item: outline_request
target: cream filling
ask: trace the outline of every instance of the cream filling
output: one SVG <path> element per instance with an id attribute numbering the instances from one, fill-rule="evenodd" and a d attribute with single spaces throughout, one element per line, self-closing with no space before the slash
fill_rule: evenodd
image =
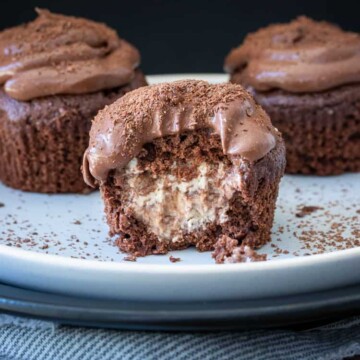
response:
<path id="1" fill-rule="evenodd" d="M 214 166 L 204 162 L 198 168 L 198 176 L 189 181 L 184 181 L 170 174 L 158 176 L 141 171 L 137 166 L 137 160 L 133 159 L 125 170 L 125 179 L 128 203 L 136 218 L 144 223 L 160 240 L 176 242 L 182 238 L 182 234 L 204 229 L 206 225 L 215 221 L 222 224 L 228 220 L 227 211 L 229 207 L 229 202 L 235 191 L 240 188 L 240 173 L 225 171 L 223 163 Z M 150 191 L 142 191 L 145 183 Z"/>

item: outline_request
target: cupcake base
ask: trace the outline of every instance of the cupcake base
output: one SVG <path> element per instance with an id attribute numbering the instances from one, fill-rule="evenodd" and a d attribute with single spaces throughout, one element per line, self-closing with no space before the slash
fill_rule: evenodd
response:
<path id="1" fill-rule="evenodd" d="M 138 157 L 132 160 L 125 169 L 112 171 L 106 183 L 100 187 L 105 204 L 105 209 L 111 234 L 118 235 L 117 244 L 122 251 L 137 256 L 144 256 L 150 254 L 164 254 L 171 250 L 177 250 L 195 246 L 200 251 L 212 251 L 217 240 L 224 235 L 252 248 L 258 248 L 269 241 L 279 184 L 285 165 L 285 152 L 283 142 L 279 141 L 277 147 L 255 164 L 240 158 L 231 161 L 223 153 L 219 137 L 207 129 L 158 139 L 144 147 Z"/>
<path id="2" fill-rule="evenodd" d="M 115 89 L 107 90 L 90 94 L 74 95 L 61 95 L 42 98 L 26 102 L 17 101 L 11 98 L 1 89 L 0 94 L 0 179 L 5 185 L 26 191 L 45 193 L 85 193 L 92 190 L 84 182 L 80 169 L 83 154 L 88 144 L 91 121 L 98 111 L 126 93 L 138 87 L 146 85 L 146 81 L 142 73 L 138 70 L 134 79 L 129 85 Z"/>

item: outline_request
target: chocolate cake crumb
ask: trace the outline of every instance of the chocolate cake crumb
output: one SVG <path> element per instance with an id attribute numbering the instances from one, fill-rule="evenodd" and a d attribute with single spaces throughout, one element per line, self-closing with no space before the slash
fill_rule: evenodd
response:
<path id="1" fill-rule="evenodd" d="M 301 218 L 311 214 L 316 211 L 319 210 L 323 210 L 323 208 L 318 206 L 302 206 L 298 208 L 298 212 L 295 215 L 296 217 Z"/>
<path id="2" fill-rule="evenodd" d="M 249 262 L 266 261 L 268 255 L 264 254 L 259 254 L 249 246 L 243 244 L 239 244 L 238 240 L 229 237 L 223 234 L 214 245 L 215 250 L 213 251 L 212 256 L 217 264 L 224 263 L 236 263 Z"/>
<path id="3" fill-rule="evenodd" d="M 5 204 L 0 202 L 0 208 L 5 207 Z"/>
<path id="4" fill-rule="evenodd" d="M 181 260 L 181 258 L 177 258 L 172 256 L 169 257 L 170 262 L 174 263 L 182 261 Z"/>
<path id="5" fill-rule="evenodd" d="M 76 220 L 72 223 L 76 225 L 81 225 L 81 222 L 78 220 Z"/>
<path id="6" fill-rule="evenodd" d="M 122 260 L 131 262 L 135 262 L 137 261 L 137 257 L 135 255 L 131 254 L 129 255 L 123 258 L 125 259 Z"/>

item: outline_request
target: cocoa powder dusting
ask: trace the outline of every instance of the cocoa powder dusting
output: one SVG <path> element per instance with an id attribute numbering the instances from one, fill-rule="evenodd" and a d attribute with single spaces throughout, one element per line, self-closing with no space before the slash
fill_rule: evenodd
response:
<path id="1" fill-rule="evenodd" d="M 224 154 L 231 156 L 241 156 L 250 161 L 259 160 L 269 153 L 275 146 L 281 142 L 279 133 L 272 125 L 268 116 L 253 100 L 247 91 L 239 85 L 229 84 L 210 84 L 204 81 L 190 80 L 183 80 L 175 82 L 158 84 L 134 90 L 100 111 L 94 119 L 90 133 L 90 139 L 89 146 L 84 156 L 83 171 L 85 182 L 91 186 L 98 182 L 104 182 L 109 174 L 110 170 L 122 168 L 130 161 L 139 154 L 145 144 L 166 136 L 181 134 L 187 131 L 203 129 L 210 129 L 221 137 Z M 246 135 L 241 134 L 243 129 L 247 130 Z"/>
<path id="2" fill-rule="evenodd" d="M 136 48 L 120 38 L 115 31 L 104 24 L 81 18 L 56 14 L 44 9 L 36 9 L 38 16 L 35 20 L 26 24 L 7 29 L 0 33 L 0 83 L 4 85 L 5 92 L 13 98 L 24 101 L 56 94 L 69 94 L 90 93 L 111 88 L 122 86 L 130 82 L 134 75 L 134 71 L 140 62 L 140 55 Z"/>

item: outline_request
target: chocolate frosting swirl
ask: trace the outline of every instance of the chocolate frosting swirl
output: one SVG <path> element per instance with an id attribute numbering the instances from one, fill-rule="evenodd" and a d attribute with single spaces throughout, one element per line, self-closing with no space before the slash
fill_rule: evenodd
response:
<path id="1" fill-rule="evenodd" d="M 239 72 L 242 84 L 252 87 L 260 91 L 265 91 L 276 88 L 297 93 L 322 91 L 346 84 L 360 82 L 360 34 L 344 31 L 335 25 L 325 22 L 317 22 L 303 16 L 287 24 L 279 24 L 271 25 L 247 36 L 243 44 L 239 47 L 232 50 L 225 60 L 225 70 L 230 73 Z"/>
<path id="2" fill-rule="evenodd" d="M 186 80 L 140 88 L 129 93 L 98 113 L 94 120 L 90 133 L 90 144 L 84 155 L 83 168 L 84 179 L 90 186 L 106 181 L 110 169 L 122 168 L 141 151 L 143 145 L 157 138 L 182 133 L 187 131 L 205 128 L 211 129 L 220 136 L 224 153 L 230 155 L 238 155 L 250 161 L 255 161 L 263 157 L 276 146 L 277 130 L 273 127 L 266 113 L 240 85 L 230 84 L 220 84 L 212 85 L 204 81 Z"/>
<path id="3" fill-rule="evenodd" d="M 7 94 L 15 99 L 24 101 L 39 97 L 58 94 L 71 94 L 88 93 L 124 85 L 130 82 L 134 76 L 134 69 L 138 66 L 140 59 L 138 51 L 131 45 L 118 37 L 115 31 L 103 24 L 84 19 L 50 13 L 49 11 L 37 9 L 38 16 L 33 22 L 5 30 L 0 33 L 0 83 L 4 85 L 4 89 Z"/>

